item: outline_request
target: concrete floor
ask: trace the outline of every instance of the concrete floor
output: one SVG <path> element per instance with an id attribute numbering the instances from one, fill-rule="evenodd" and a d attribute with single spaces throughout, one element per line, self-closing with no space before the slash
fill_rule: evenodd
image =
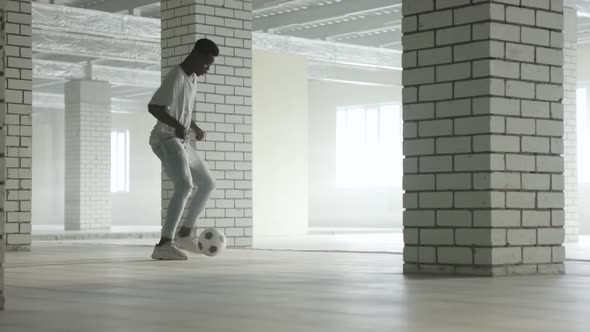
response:
<path id="1" fill-rule="evenodd" d="M 278 332 L 303 331 L 470 331 L 589 331 L 590 263 L 569 262 L 567 276 L 512 277 L 499 279 L 434 277 L 408 277 L 401 274 L 401 256 L 393 254 L 244 250 L 228 250 L 218 257 L 193 256 L 187 262 L 156 262 L 148 259 L 152 247 L 143 245 L 83 244 L 36 242 L 31 253 L 20 252 L 7 254 L 6 282 L 7 309 L 0 314 L 0 332 L 41 331 L 54 332 L 192 331 Z"/>

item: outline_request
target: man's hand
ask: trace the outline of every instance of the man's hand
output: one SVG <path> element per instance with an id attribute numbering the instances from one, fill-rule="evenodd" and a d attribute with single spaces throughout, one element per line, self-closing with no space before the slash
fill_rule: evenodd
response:
<path id="1" fill-rule="evenodd" d="M 176 136 L 176 137 L 180 139 L 185 140 L 186 136 L 186 130 L 185 128 L 181 126 L 177 126 L 175 130 Z"/>
<path id="2" fill-rule="evenodd" d="M 201 141 L 204 140 L 205 136 L 205 134 L 202 129 L 197 126 L 195 126 L 192 128 L 195 134 L 197 141 Z"/>

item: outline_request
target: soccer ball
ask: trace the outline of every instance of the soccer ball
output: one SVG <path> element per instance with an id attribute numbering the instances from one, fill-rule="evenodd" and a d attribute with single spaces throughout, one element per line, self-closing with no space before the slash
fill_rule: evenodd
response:
<path id="1" fill-rule="evenodd" d="M 215 256 L 219 254 L 226 246 L 226 239 L 224 234 L 216 229 L 208 228 L 203 231 L 200 235 L 198 241 L 198 246 L 202 253 L 207 256 Z"/>

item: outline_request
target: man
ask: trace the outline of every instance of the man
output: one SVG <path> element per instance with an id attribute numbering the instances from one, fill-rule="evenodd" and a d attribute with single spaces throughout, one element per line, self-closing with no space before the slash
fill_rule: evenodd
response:
<path id="1" fill-rule="evenodd" d="M 219 49 L 215 43 L 207 39 L 200 39 L 196 43 L 190 55 L 179 65 L 170 70 L 148 105 L 149 112 L 158 120 L 150 136 L 150 144 L 154 152 L 159 158 L 168 177 L 174 184 L 175 188 L 174 193 L 170 201 L 160 241 L 155 247 L 152 255 L 152 259 L 167 260 L 187 260 L 187 255 L 180 249 L 199 254 L 196 235 L 194 228 L 199 216 L 203 211 L 211 193 L 214 189 L 215 183 L 206 165 L 188 141 L 188 134 L 192 129 L 197 140 L 202 141 L 205 137 L 204 132 L 192 121 L 192 117 L 197 89 L 197 76 L 205 75 L 219 53 Z M 194 187 L 196 190 L 184 223 L 175 237 L 175 231 Z"/>

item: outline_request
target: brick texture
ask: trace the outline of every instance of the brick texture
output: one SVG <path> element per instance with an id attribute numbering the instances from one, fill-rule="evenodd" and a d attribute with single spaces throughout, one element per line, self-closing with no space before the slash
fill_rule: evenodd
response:
<path id="1" fill-rule="evenodd" d="M 65 84 L 65 211 L 65 230 L 74 230 L 109 229 L 111 225 L 111 190 L 110 186 L 111 164 L 111 100 L 110 83 L 102 81 L 70 81 Z"/>
<path id="2" fill-rule="evenodd" d="M 216 180 L 216 189 L 212 195 L 204 212 L 197 224 L 197 233 L 208 227 L 216 227 L 226 234 L 229 246 L 243 247 L 252 245 L 252 73 L 251 67 L 252 23 L 252 4 L 250 0 L 208 0 L 192 2 L 173 0 L 161 0 L 162 35 L 162 75 L 166 74 L 171 67 L 178 64 L 188 55 L 196 41 L 201 38 L 212 39 L 221 49 L 211 72 L 204 79 L 199 81 L 195 112 L 192 119 L 206 132 L 206 141 L 196 143 L 197 151 L 206 161 Z M 173 185 L 162 172 L 162 217 L 166 215 L 166 210 L 173 192 Z"/>
<path id="3" fill-rule="evenodd" d="M 578 199 L 577 156 L 576 94 L 577 80 L 577 15 L 575 10 L 570 8 L 565 8 L 564 14 L 566 25 L 564 31 L 563 41 L 564 45 L 564 67 L 562 72 L 564 89 L 564 139 L 563 141 L 565 153 L 565 185 L 566 241 L 571 242 L 578 242 L 579 232 L 578 209 L 577 205 Z"/>
<path id="4" fill-rule="evenodd" d="M 30 250 L 31 240 L 31 226 L 32 154 L 32 75 L 31 44 L 31 0 L 15 1 L 6 1 L 5 14 L 5 43 L 4 47 L 5 71 L 4 93 L 5 103 L 5 115 L 3 119 L 5 136 L 4 145 L 6 174 L 4 210 L 6 214 L 7 232 L 5 240 L 8 251 Z"/>
<path id="5" fill-rule="evenodd" d="M 563 68 L 564 60 L 575 65 L 575 59 L 564 57 L 563 40 L 563 1 L 558 1 L 561 5 L 543 9 L 520 1 L 466 1 L 440 6 L 441 2 L 404 0 L 402 9 L 405 22 L 419 22 L 403 28 L 404 67 L 403 78 L 404 125 L 407 130 L 404 139 L 404 154 L 406 158 L 404 173 L 405 272 L 492 275 L 560 273 L 564 271 L 563 258 L 559 255 L 564 239 L 563 219 L 565 200 L 560 179 L 564 177 L 563 138 L 564 109 Z M 571 96 L 566 89 L 565 97 Z M 575 75 L 572 82 L 575 90 Z"/>
<path id="6" fill-rule="evenodd" d="M 6 173 L 5 170 L 6 160 L 5 149 L 0 149 L 0 194 L 1 192 L 0 199 L 0 310 L 4 310 L 4 283 L 5 241 L 5 212 L 4 210 Z M 0 0 L 0 54 L 4 60 L 5 50 L 5 46 L 6 4 L 6 0 Z M 0 84 L 0 114 L 5 114 L 6 107 L 5 98 L 5 84 Z M 4 121 L 0 121 L 0 142 L 5 142 L 6 132 Z M 0 79 L 5 80 L 5 61 L 0 61 Z"/>

